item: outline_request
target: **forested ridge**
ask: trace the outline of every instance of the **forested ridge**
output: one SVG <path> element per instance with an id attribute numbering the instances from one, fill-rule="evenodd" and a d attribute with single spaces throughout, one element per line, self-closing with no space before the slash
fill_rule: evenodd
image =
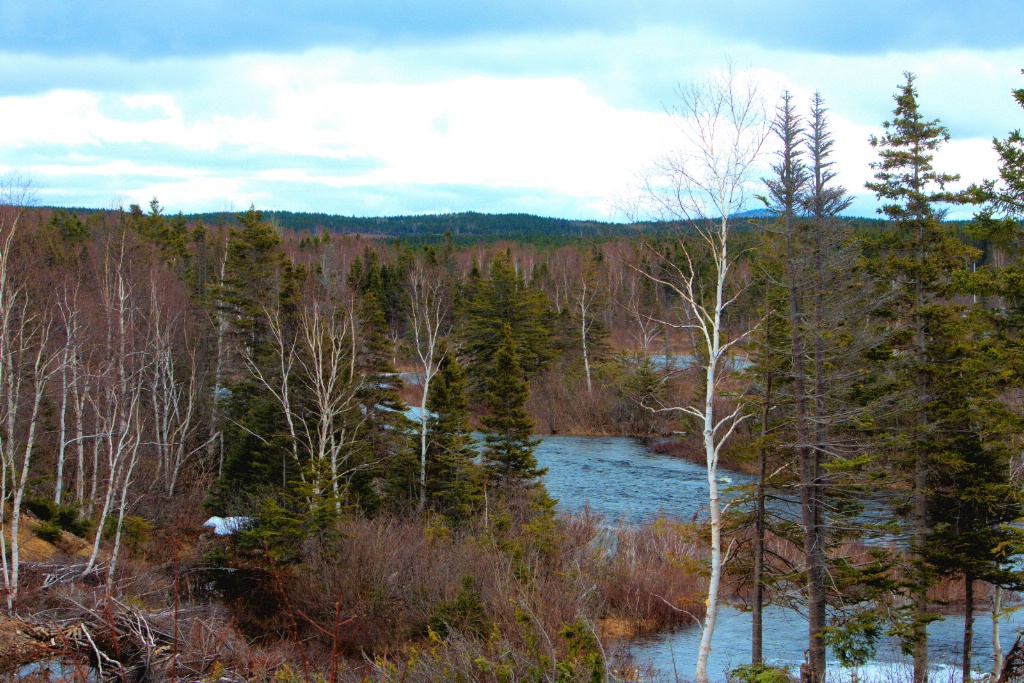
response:
<path id="1" fill-rule="evenodd" d="M 581 240 L 598 241 L 634 236 L 643 233 L 668 233 L 678 228 L 677 222 L 649 220 L 632 223 L 561 219 L 525 214 L 492 214 L 473 212 L 395 216 L 361 217 L 330 214 L 273 210 L 262 210 L 264 218 L 277 229 L 318 235 L 323 232 L 380 237 L 399 237 L 410 244 L 441 242 L 449 232 L 453 243 L 463 246 L 481 241 L 490 242 L 503 240 L 524 241 L 540 245 L 563 245 Z M 234 224 L 237 214 L 229 211 L 181 215 L 187 223 L 202 222 L 207 225 Z M 756 229 L 770 213 L 763 209 L 750 211 L 739 217 L 745 220 L 738 229 Z M 884 220 L 879 218 L 842 216 L 838 218 L 856 228 L 884 225 Z M 73 213 L 81 219 L 104 210 L 79 207 L 39 207 L 45 211 L 63 210 Z"/>
<path id="2" fill-rule="evenodd" d="M 378 680 L 581 681 L 634 680 L 643 673 L 614 644 L 636 635 L 699 622 L 703 636 L 696 677 L 704 683 L 719 601 L 741 600 L 753 610 L 750 664 L 734 674 L 752 681 L 768 674 L 761 649 L 764 605 L 779 603 L 809 615 L 803 681 L 824 682 L 827 646 L 845 667 L 869 662 L 883 635 L 898 637 L 914 661 L 914 683 L 925 683 L 929 662 L 927 624 L 952 607 L 966 611 L 965 652 L 970 652 L 975 605 L 983 600 L 998 620 L 1005 592 L 1024 588 L 1021 434 L 1024 166 L 1019 132 L 995 142 L 1000 161 L 991 182 L 965 187 L 934 159 L 950 134 L 924 113 L 909 73 L 875 147 L 872 182 L 882 218 L 850 219 L 848 191 L 837 183 L 826 103 L 785 95 L 770 112 L 729 79 L 682 91 L 677 117 L 696 122 L 731 116 L 724 146 L 712 126 L 697 129 L 707 168 L 667 158 L 645 188 L 649 214 L 627 225 L 476 213 L 364 219 L 284 212 L 184 215 L 158 202 L 105 211 L 36 207 L 30 182 L 11 176 L 0 199 L 0 566 L 6 611 L 48 631 L 23 656 L 0 652 L 7 668 L 52 655 L 109 680 Z M 557 514 L 534 451 L 548 433 L 649 437 L 659 450 L 707 465 L 707 517 L 618 526 L 591 513 Z M 719 465 L 746 470 L 756 481 L 731 504 L 721 504 Z M 971 221 L 943 220 L 953 206 L 972 208 Z"/>

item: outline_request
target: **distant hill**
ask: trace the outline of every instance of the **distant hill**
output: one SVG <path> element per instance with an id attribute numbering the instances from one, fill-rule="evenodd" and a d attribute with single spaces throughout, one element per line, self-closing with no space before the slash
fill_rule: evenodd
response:
<path id="1" fill-rule="evenodd" d="M 521 213 L 511 214 L 489 214 L 473 212 L 406 216 L 368 217 L 353 217 L 320 213 L 310 213 L 283 211 L 264 211 L 264 219 L 282 228 L 298 231 L 319 232 L 326 230 L 336 233 L 374 235 L 409 238 L 439 236 L 449 231 L 457 238 L 480 238 L 489 239 L 545 236 L 555 238 L 588 237 L 592 238 L 620 235 L 635 231 L 634 226 L 607 222 L 550 218 Z M 189 220 L 201 219 L 207 223 L 234 221 L 234 215 L 222 212 L 186 215 Z"/>
<path id="2" fill-rule="evenodd" d="M 672 223 L 652 223 L 630 224 L 545 217 L 522 213 L 492 214 L 473 212 L 403 216 L 359 217 L 333 214 L 264 210 L 264 219 L 284 230 L 314 233 L 329 231 L 333 233 L 398 238 L 411 242 L 433 242 L 450 230 L 456 242 L 465 243 L 476 241 L 515 240 L 538 242 L 563 243 L 577 239 L 598 239 L 634 235 L 640 232 L 657 233 L 673 229 Z M 736 229 L 741 232 L 760 226 L 771 219 L 771 213 L 762 208 L 736 214 Z M 209 212 L 183 215 L 190 222 L 201 220 L 209 225 L 222 223 L 232 225 L 236 223 L 237 212 Z M 884 226 L 885 220 L 852 217 L 843 219 L 856 228 Z M 106 211 L 92 208 L 67 208 L 81 216 Z M 45 212 L 53 207 L 42 207 Z"/>

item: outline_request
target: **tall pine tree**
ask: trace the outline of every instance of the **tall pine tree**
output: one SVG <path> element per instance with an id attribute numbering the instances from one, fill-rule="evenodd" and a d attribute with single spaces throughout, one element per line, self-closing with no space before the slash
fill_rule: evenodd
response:
<path id="1" fill-rule="evenodd" d="M 884 202 L 880 211 L 890 219 L 893 228 L 882 236 L 877 245 L 882 275 L 895 289 L 888 313 L 893 324 L 889 351 L 892 371 L 903 379 L 906 399 L 911 408 L 903 424 L 893 432 L 895 449 L 910 461 L 905 464 L 912 474 L 908 520 L 916 559 L 911 593 L 914 612 L 910 635 L 914 658 L 914 683 L 926 683 L 928 667 L 927 625 L 929 621 L 927 591 L 932 573 L 924 554 L 931 528 L 927 505 L 929 484 L 934 477 L 933 454 L 943 448 L 936 444 L 937 426 L 933 407 L 939 398 L 929 379 L 934 330 L 929 328 L 929 322 L 943 319 L 941 309 L 948 305 L 953 274 L 972 259 L 973 253 L 941 220 L 941 206 L 964 201 L 966 196 L 948 191 L 946 186 L 959 176 L 937 172 L 933 165 L 934 154 L 949 138 L 948 130 L 936 120 L 926 119 L 920 110 L 914 75 L 906 72 L 905 83 L 896 94 L 893 119 L 884 123 L 884 135 L 870 138 L 880 157 L 873 165 L 875 180 L 866 184 Z"/>
<path id="2" fill-rule="evenodd" d="M 466 393 L 467 385 L 465 374 L 453 353 L 445 347 L 441 347 L 438 372 L 431 383 L 427 404 L 430 415 L 428 419 L 427 482 L 427 500 L 430 508 L 457 522 L 468 518 L 477 507 L 482 495 L 482 475 L 476 462 L 477 453 L 469 426 L 469 405 Z"/>
<path id="3" fill-rule="evenodd" d="M 546 470 L 538 468 L 534 452 L 539 440 L 532 438 L 534 424 L 525 408 L 529 395 L 529 388 L 519 361 L 518 346 L 508 323 L 503 326 L 503 338 L 494 355 L 492 369 L 485 382 L 484 399 L 489 413 L 481 420 L 486 431 L 483 459 L 490 483 L 502 490 L 533 485 Z"/>

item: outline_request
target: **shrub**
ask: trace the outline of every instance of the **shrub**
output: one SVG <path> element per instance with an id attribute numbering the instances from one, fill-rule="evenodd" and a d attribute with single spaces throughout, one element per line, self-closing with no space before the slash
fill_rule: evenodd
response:
<path id="1" fill-rule="evenodd" d="M 132 553 L 137 553 L 150 538 L 154 527 L 142 517 L 129 515 L 124 517 L 122 525 L 121 545 Z M 104 539 L 113 540 L 116 534 L 117 526 L 117 515 L 109 515 L 104 525 L 103 532 Z"/>
<path id="2" fill-rule="evenodd" d="M 26 510 L 43 522 L 51 521 L 57 514 L 59 506 L 50 499 L 37 496 L 31 496 L 24 499 L 22 505 Z"/>
<path id="3" fill-rule="evenodd" d="M 57 526 L 70 533 L 81 538 L 86 538 L 91 534 L 93 527 L 92 521 L 82 517 L 77 507 L 72 505 L 62 505 L 57 508 L 56 514 L 53 519 Z"/>
<path id="4" fill-rule="evenodd" d="M 757 665 L 752 664 L 739 667 L 731 671 L 729 676 L 729 680 L 734 682 L 749 683 L 792 683 L 792 679 L 787 670 L 780 668 L 763 665 Z"/>
<path id="5" fill-rule="evenodd" d="M 473 577 L 467 574 L 462 577 L 462 585 L 453 599 L 444 601 L 438 604 L 428 622 L 430 629 L 440 637 L 445 638 L 454 630 L 465 636 L 484 636 L 489 629 L 486 611 L 481 594 L 475 587 Z"/>
<path id="6" fill-rule="evenodd" d="M 23 507 L 41 521 L 50 523 L 54 526 L 76 536 L 84 538 L 88 536 L 92 530 L 92 524 L 90 520 L 82 518 L 79 510 L 75 504 L 63 504 L 59 505 L 47 498 L 36 496 L 24 499 Z"/>
<path id="7" fill-rule="evenodd" d="M 557 634 L 566 640 L 568 650 L 566 658 L 557 664 L 556 669 L 558 673 L 556 683 L 570 683 L 574 681 L 587 681 L 587 683 L 605 683 L 605 669 L 599 642 L 593 631 L 580 619 L 573 623 L 565 625 Z"/>
<path id="8" fill-rule="evenodd" d="M 38 538 L 49 543 L 55 543 L 60 540 L 63 532 L 59 526 L 49 521 L 42 521 L 36 528 L 35 533 Z"/>

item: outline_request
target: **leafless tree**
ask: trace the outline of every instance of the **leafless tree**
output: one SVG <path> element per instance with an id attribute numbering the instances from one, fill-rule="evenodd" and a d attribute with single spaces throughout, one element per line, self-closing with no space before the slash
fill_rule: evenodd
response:
<path id="1" fill-rule="evenodd" d="M 701 424 L 707 471 L 711 533 L 711 571 L 705 616 L 695 675 L 698 683 L 707 682 L 707 665 L 718 612 L 723 563 L 722 510 L 718 487 L 717 468 L 721 449 L 745 417 L 741 401 L 727 415 L 718 414 L 720 387 L 726 372 L 725 361 L 731 349 L 746 338 L 751 328 L 728 337 L 723 317 L 744 290 L 729 279 L 736 257 L 730 251 L 730 234 L 735 214 L 744 208 L 756 176 L 756 167 L 769 131 L 765 107 L 753 83 L 740 77 L 731 67 L 724 73 L 705 82 L 678 87 L 678 103 L 669 111 L 683 136 L 683 147 L 677 153 L 666 155 L 644 179 L 641 196 L 655 218 L 677 222 L 686 227 L 678 242 L 681 263 L 664 257 L 657 249 L 650 252 L 664 267 L 657 273 L 640 272 L 673 291 L 679 300 L 675 318 L 662 321 L 667 325 L 691 333 L 703 364 L 704 383 L 703 402 L 662 408 L 691 416 Z M 710 283 L 702 277 L 700 258 L 709 258 Z"/>
<path id="2" fill-rule="evenodd" d="M 129 504 L 129 496 L 141 455 L 140 448 L 146 430 L 143 412 L 143 394 L 150 363 L 142 306 L 144 298 L 134 271 L 129 234 L 122 230 L 109 235 L 104 245 L 100 277 L 100 295 L 104 316 L 106 342 L 101 350 L 103 358 L 96 380 L 98 385 L 93 399 L 98 431 L 104 438 L 106 484 L 97 524 L 97 533 L 83 574 L 94 572 L 98 558 L 103 531 L 108 517 L 116 515 L 113 546 L 107 570 L 108 585 L 114 574 L 119 556 L 124 520 Z M 100 477 L 98 457 L 100 448 L 97 440 L 93 477 L 95 488 Z"/>
<path id="3" fill-rule="evenodd" d="M 579 323 L 580 343 L 588 393 L 592 395 L 593 389 L 591 371 L 591 358 L 593 354 L 594 328 L 601 305 L 606 299 L 599 287 L 595 265 L 592 259 L 587 259 L 578 267 L 576 276 L 572 283 L 571 298 L 575 311 L 579 316 Z"/>
<path id="4" fill-rule="evenodd" d="M 78 369 L 78 359 L 81 352 L 81 328 L 80 313 L 77 300 L 80 282 L 67 282 L 61 291 L 57 306 L 64 335 L 64 343 L 61 350 L 60 375 L 60 396 L 58 446 L 55 479 L 54 502 L 61 505 L 65 480 L 64 472 L 68 446 L 76 444 L 80 452 L 84 448 L 81 418 L 81 406 L 77 398 L 81 393 L 78 386 L 80 379 Z M 69 439 L 68 430 L 69 407 L 76 415 L 77 432 L 75 437 Z M 78 459 L 84 461 L 84 455 Z"/>
<path id="5" fill-rule="evenodd" d="M 342 300 L 337 296 L 320 296 L 306 302 L 299 316 L 299 351 L 297 355 L 300 379 L 307 397 L 304 409 L 294 419 L 300 426 L 299 432 L 303 448 L 309 455 L 313 472 L 312 485 L 314 495 L 323 496 L 328 493 L 333 497 L 335 508 L 340 509 L 343 493 L 339 483 L 350 473 L 349 460 L 356 449 L 364 416 L 360 414 L 357 399 L 360 379 L 356 372 L 354 342 L 355 338 L 354 304 L 351 299 Z"/>
<path id="6" fill-rule="evenodd" d="M 355 450 L 364 418 L 359 413 L 356 395 L 362 381 L 355 364 L 356 351 L 354 302 L 317 285 L 310 285 L 294 321 L 288 321 L 280 306 L 262 306 L 263 314 L 270 336 L 274 368 L 265 368 L 249 348 L 242 346 L 240 355 L 251 376 L 271 394 L 281 408 L 288 431 L 288 453 L 301 481 L 310 485 L 312 496 L 307 502 L 311 507 L 327 496 L 333 496 L 335 506 L 339 508 L 343 493 L 339 483 L 353 471 L 347 464 Z"/>
<path id="7" fill-rule="evenodd" d="M 205 442 L 195 446 L 203 378 L 199 363 L 197 343 L 192 337 L 187 320 L 183 320 L 183 311 L 173 312 L 169 309 L 167 292 L 169 288 L 154 279 L 150 286 L 151 298 L 149 310 L 149 352 L 151 360 L 148 370 L 148 389 L 150 407 L 152 414 L 153 446 L 156 452 L 156 477 L 160 482 L 167 498 L 173 498 L 183 466 L 188 459 L 207 446 Z M 180 357 L 177 352 L 175 341 L 178 336 L 182 337 Z"/>
<path id="8" fill-rule="evenodd" d="M 430 268 L 419 261 L 410 270 L 408 284 L 410 297 L 409 320 L 416 353 L 423 371 L 422 394 L 420 410 L 420 493 L 418 505 L 421 513 L 425 509 L 427 492 L 426 486 L 428 431 L 428 418 L 427 403 L 430 384 L 437 371 L 440 360 L 437 356 L 441 339 L 448 332 L 450 299 L 445 278 L 436 268 Z"/>
<path id="9" fill-rule="evenodd" d="M 56 326 L 51 310 L 28 285 L 28 275 L 32 268 L 18 248 L 19 227 L 27 207 L 34 201 L 34 192 L 29 182 L 17 176 L 9 176 L 0 182 L 0 423 L 4 427 L 0 441 L 0 502 L 0 551 L 7 608 L 12 609 L 18 593 L 19 585 L 21 508 L 40 428 L 42 405 L 48 383 L 59 369 L 61 357 L 51 348 Z M 11 498 L 9 559 L 5 532 L 6 501 Z"/>

